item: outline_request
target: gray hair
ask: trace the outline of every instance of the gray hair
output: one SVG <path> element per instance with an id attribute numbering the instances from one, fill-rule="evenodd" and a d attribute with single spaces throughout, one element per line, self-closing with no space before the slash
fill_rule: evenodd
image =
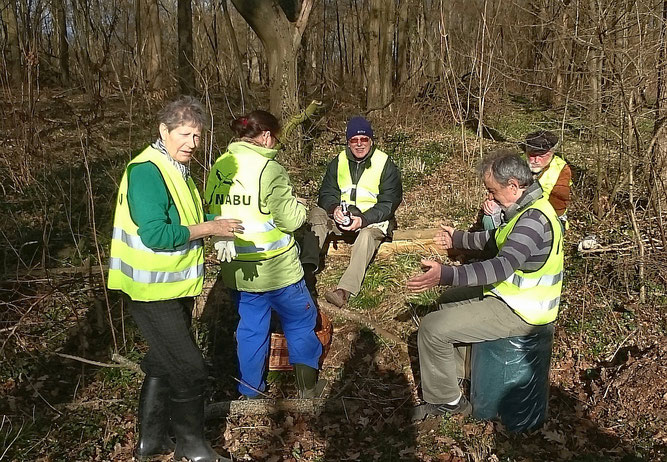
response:
<path id="1" fill-rule="evenodd" d="M 191 96 L 182 96 L 168 104 L 158 113 L 158 123 L 166 125 L 169 132 L 176 128 L 183 125 L 190 125 L 198 128 L 203 129 L 207 123 L 207 116 L 201 103 L 195 98 Z"/>
<path id="2" fill-rule="evenodd" d="M 520 187 L 524 188 L 530 186 L 534 181 L 532 173 L 529 166 L 524 157 L 510 150 L 499 150 L 493 152 L 482 160 L 477 168 L 477 172 L 481 181 L 489 172 L 500 185 L 505 186 L 509 184 L 510 179 L 516 179 Z"/>

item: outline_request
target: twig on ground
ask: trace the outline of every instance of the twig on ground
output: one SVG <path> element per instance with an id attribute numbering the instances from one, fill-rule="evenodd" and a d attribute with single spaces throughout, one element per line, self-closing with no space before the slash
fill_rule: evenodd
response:
<path id="1" fill-rule="evenodd" d="M 116 353 L 112 354 L 112 360 L 126 368 L 130 369 L 138 374 L 143 377 L 145 374 L 138 364 Z"/>
<path id="2" fill-rule="evenodd" d="M 92 360 L 73 355 L 61 353 L 57 353 L 55 354 L 64 358 L 73 360 L 101 367 L 114 368 L 123 368 L 131 370 L 142 376 L 146 374 L 141 369 L 138 364 L 118 354 L 112 354 L 112 360 L 117 364 L 109 363 L 105 363 Z"/>
<path id="3" fill-rule="evenodd" d="M 73 360 L 85 363 L 102 367 L 117 368 L 121 368 L 125 366 L 118 364 L 104 363 L 84 358 L 78 356 L 61 353 L 55 353 L 57 355 L 64 358 Z"/>

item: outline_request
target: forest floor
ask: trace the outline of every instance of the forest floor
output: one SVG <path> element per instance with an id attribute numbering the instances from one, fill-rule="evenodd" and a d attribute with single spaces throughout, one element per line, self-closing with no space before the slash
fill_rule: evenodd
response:
<path id="1" fill-rule="evenodd" d="M 408 416 L 420 397 L 416 333 L 420 316 L 434 309 L 440 290 L 412 296 L 405 288 L 406 279 L 420 271 L 419 259 L 426 256 L 448 262 L 446 256 L 424 252 L 402 253 L 373 260 L 361 293 L 350 301 L 349 309 L 396 335 L 408 346 L 406 350 L 359 324 L 335 315 L 333 343 L 321 373 L 329 382 L 323 397 L 329 404 L 317 415 L 282 412 L 266 415 L 232 416 L 207 422 L 207 436 L 215 447 L 239 460 L 276 461 L 609 461 L 667 461 L 667 299 L 664 250 L 653 250 L 645 273 L 647 302 L 639 304 L 636 255 L 628 215 L 622 206 L 607 209 L 600 220 L 592 211 L 591 176 L 585 141 L 572 135 L 562 148 L 577 173 L 569 230 L 565 238 L 566 268 L 562 301 L 553 347 L 548 418 L 540 429 L 521 434 L 510 433 L 498 422 L 478 421 L 471 417 L 429 418 L 414 425 Z M 15 133 L 5 126 L 6 139 L 35 143 L 33 149 L 44 156 L 32 170 L 21 170 L 22 158 L 4 159 L 3 212 L 8 217 L 3 235 L 18 260 L 12 268 L 9 250 L 4 255 L 4 275 L 0 295 L 5 309 L 0 316 L 0 413 L 0 461 L 131 460 L 136 434 L 136 407 L 141 375 L 110 360 L 112 352 L 138 363 L 146 347 L 116 294 L 105 295 L 99 270 L 42 272 L 38 265 L 84 268 L 105 252 L 115 191 L 129 149 L 152 138 L 154 130 L 132 128 L 141 125 L 141 116 L 124 113 L 122 104 L 102 115 L 77 110 L 75 102 L 61 102 L 38 113 L 40 128 L 36 133 Z M 466 229 L 473 221 L 484 191 L 474 175 L 474 165 L 479 156 L 473 134 L 432 122 L 425 125 L 416 111 L 378 117 L 374 122 L 379 145 L 399 164 L 405 183 L 405 198 L 396 215 L 401 229 L 431 228 L 445 222 Z M 238 399 L 233 334 L 236 316 L 227 292 L 215 278 L 217 262 L 209 255 L 207 289 L 196 308 L 195 335 L 211 366 L 211 403 Z M 314 204 L 318 182 L 326 164 L 340 148 L 344 120 L 329 120 L 314 134 L 315 146 L 307 163 L 291 152 L 283 157 L 298 194 Z M 557 124 L 545 116 L 518 107 L 499 111 L 494 124 L 515 140 L 530 127 Z M 317 278 L 320 295 L 333 288 L 348 263 L 345 245 L 341 243 Z M 290 372 L 269 372 L 267 394 L 272 398 L 295 397 L 294 381 Z M 582 237 L 594 233 L 604 252 L 583 254 L 575 248 Z M 59 355 L 65 354 L 103 363 L 95 366 Z M 99 242 L 87 230 L 95 223 Z M 35 240 L 52 244 L 31 249 Z"/>

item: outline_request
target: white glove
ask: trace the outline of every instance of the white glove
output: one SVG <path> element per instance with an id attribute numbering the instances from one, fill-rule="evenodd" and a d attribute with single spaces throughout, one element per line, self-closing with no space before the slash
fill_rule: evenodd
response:
<path id="1" fill-rule="evenodd" d="M 217 237 L 213 237 L 214 247 L 217 252 L 217 256 L 218 260 L 226 262 L 231 262 L 235 258 L 237 254 L 233 240 L 224 239 Z"/>

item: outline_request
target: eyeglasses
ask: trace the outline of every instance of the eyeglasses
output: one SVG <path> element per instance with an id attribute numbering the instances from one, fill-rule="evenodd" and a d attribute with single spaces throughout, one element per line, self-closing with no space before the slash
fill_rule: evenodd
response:
<path id="1" fill-rule="evenodd" d="M 352 137 L 347 141 L 351 144 L 365 144 L 369 142 L 370 140 L 370 138 L 365 136 L 360 136 L 356 137 Z"/>

